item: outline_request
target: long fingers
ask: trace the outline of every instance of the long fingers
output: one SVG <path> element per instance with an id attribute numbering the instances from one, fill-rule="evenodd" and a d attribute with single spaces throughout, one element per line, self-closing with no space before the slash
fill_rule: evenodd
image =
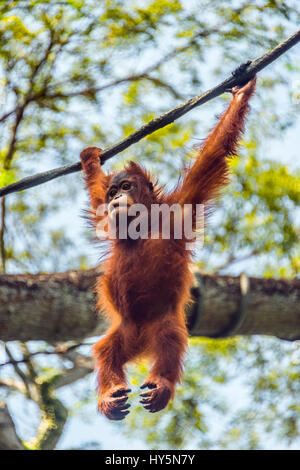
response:
<path id="1" fill-rule="evenodd" d="M 112 390 L 108 392 L 102 397 L 100 398 L 98 407 L 100 412 L 104 414 L 108 419 L 113 420 L 122 420 L 126 417 L 129 412 L 129 409 L 131 405 L 127 403 L 128 397 L 128 393 L 131 392 L 131 389 L 124 387 L 116 390 Z"/>

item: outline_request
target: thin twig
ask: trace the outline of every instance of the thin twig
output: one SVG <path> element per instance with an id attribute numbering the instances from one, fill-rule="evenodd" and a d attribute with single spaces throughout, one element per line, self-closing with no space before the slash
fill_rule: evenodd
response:
<path id="1" fill-rule="evenodd" d="M 52 351 L 48 351 L 46 350 L 42 351 L 38 351 L 31 353 L 28 354 L 21 359 L 20 360 L 16 360 L 10 356 L 10 360 L 2 363 L 0 363 L 0 367 L 11 365 L 15 366 L 19 364 L 26 363 L 30 362 L 33 357 L 40 355 L 64 355 L 73 350 L 81 346 L 90 346 L 94 344 L 95 343 L 87 343 L 81 342 L 70 346 L 57 347 Z"/>
<path id="2" fill-rule="evenodd" d="M 34 94 L 30 94 L 26 99 L 26 105 L 41 98 L 51 99 L 60 98 L 69 98 L 94 94 L 127 82 L 133 81 L 145 78 L 152 80 L 149 74 L 157 69 L 162 65 L 173 58 L 178 54 L 184 52 L 191 47 L 198 37 L 206 37 L 210 34 L 218 31 L 218 27 L 210 30 L 209 31 L 196 33 L 188 42 L 185 46 L 177 47 L 168 53 L 152 65 L 146 68 L 145 71 L 139 74 L 131 75 L 112 81 L 102 86 L 86 88 L 81 90 L 77 90 L 73 92 L 55 92 L 56 89 L 63 86 L 65 82 L 54 83 L 46 88 L 49 92 L 47 94 L 45 88 L 39 91 Z M 0 117 L 0 123 L 5 121 L 10 116 L 18 112 L 23 105 L 19 105 L 14 108 Z M 171 88 L 170 90 L 176 98 L 179 98 L 178 93 Z M 52 93 L 51 90 L 54 90 Z"/>
<path id="3" fill-rule="evenodd" d="M 23 382 L 27 392 L 27 394 L 30 398 L 29 378 L 26 375 L 19 367 L 10 350 L 7 345 L 6 343 L 5 345 L 5 351 L 10 361 L 13 366 L 16 373 L 21 379 Z"/>
<path id="4" fill-rule="evenodd" d="M 198 96 L 193 98 L 150 121 L 139 129 L 120 142 L 104 151 L 101 156 L 101 163 L 103 163 L 117 154 L 125 150 L 130 146 L 156 131 L 168 125 L 176 120 L 196 107 L 201 105 L 225 92 L 227 90 L 244 83 L 257 73 L 275 60 L 300 41 L 300 29 L 298 31 L 269 52 L 252 62 L 246 68 L 243 72 L 237 76 L 231 76 L 215 87 Z M 64 175 L 70 174 L 81 170 L 81 163 L 78 162 L 73 164 L 64 166 L 56 169 L 40 173 L 27 177 L 0 189 L 0 198 L 11 193 L 27 189 L 44 183 Z"/>

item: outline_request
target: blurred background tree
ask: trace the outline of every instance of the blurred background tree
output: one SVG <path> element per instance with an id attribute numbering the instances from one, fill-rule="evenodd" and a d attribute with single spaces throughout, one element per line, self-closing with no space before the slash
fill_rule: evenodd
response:
<path id="1" fill-rule="evenodd" d="M 0 164 L 0 187 L 22 177 L 57 166 L 78 161 L 79 152 L 86 145 L 94 144 L 105 148 L 122 138 L 156 115 L 209 88 L 225 77 L 240 63 L 258 57 L 298 29 L 300 14 L 297 0 L 261 0 L 254 2 L 239 0 L 232 3 L 210 0 L 175 1 L 161 0 L 126 2 L 115 0 L 96 3 L 89 0 L 7 1 L 0 4 Z M 191 339 L 185 378 L 175 400 L 165 412 L 153 416 L 136 406 L 124 423 L 111 424 L 96 415 L 94 389 L 90 374 L 89 346 L 80 346 L 65 354 L 41 356 L 32 361 L 30 353 L 60 346 L 32 342 L 7 344 L 2 359 L 26 359 L 27 363 L 1 368 L 0 394 L 8 403 L 20 436 L 27 448 L 94 448 L 100 445 L 112 448 L 133 447 L 170 448 L 238 448 L 299 447 L 300 419 L 299 391 L 300 355 L 297 343 L 290 344 L 277 339 L 252 337 L 223 340 Z M 300 267 L 299 217 L 300 179 L 298 152 L 300 124 L 299 117 L 299 49 L 298 45 L 261 73 L 239 159 L 232 162 L 233 181 L 206 230 L 204 247 L 196 253 L 195 261 L 203 271 L 235 275 L 244 270 L 248 275 L 292 278 L 298 276 Z M 0 242 L 1 269 L 3 273 L 47 272 L 87 268 L 96 264 L 100 254 L 92 245 L 80 212 L 86 203 L 82 175 L 75 174 L 21 193 L 13 194 L 1 199 Z M 176 182 L 182 165 L 188 161 L 192 148 L 204 138 L 229 97 L 225 95 L 152 135 L 109 162 L 106 166 L 118 168 L 128 159 L 139 160 L 168 186 Z M 92 420 L 88 442 L 78 433 L 73 416 L 76 411 Z M 144 369 L 143 365 L 132 371 L 134 387 L 138 384 Z M 119 438 L 107 443 L 103 435 L 117 429 Z M 67 420 L 71 423 L 63 434 Z"/>

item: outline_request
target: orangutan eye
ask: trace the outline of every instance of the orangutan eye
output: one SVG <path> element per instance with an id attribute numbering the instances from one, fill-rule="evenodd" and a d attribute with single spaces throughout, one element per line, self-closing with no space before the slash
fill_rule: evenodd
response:
<path id="1" fill-rule="evenodd" d="M 121 187 L 123 189 L 121 190 L 127 191 L 131 189 L 131 183 L 126 181 L 126 182 L 123 183 Z"/>
<path id="2" fill-rule="evenodd" d="M 117 194 L 117 190 L 118 189 L 114 188 L 110 190 L 109 193 L 109 197 L 112 198 Z"/>

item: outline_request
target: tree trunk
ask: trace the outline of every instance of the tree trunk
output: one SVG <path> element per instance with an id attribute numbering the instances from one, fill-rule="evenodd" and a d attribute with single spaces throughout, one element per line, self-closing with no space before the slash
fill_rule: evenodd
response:
<path id="1" fill-rule="evenodd" d="M 106 326 L 104 319 L 96 316 L 95 305 L 95 296 L 93 290 L 96 278 L 102 272 L 101 267 L 85 271 L 69 271 L 64 273 L 44 274 L 4 275 L 0 276 L 0 338 L 4 341 L 18 340 L 25 341 L 33 340 L 62 341 L 77 339 L 104 333 Z M 300 280 L 284 280 L 249 278 L 250 286 L 247 301 L 247 306 L 243 309 L 244 321 L 228 334 L 250 335 L 255 334 L 276 336 L 284 339 L 293 340 L 300 338 Z M 192 292 L 197 299 L 187 310 L 188 323 L 193 325 L 192 334 L 196 336 L 214 336 L 223 331 L 238 317 L 241 301 L 240 278 L 225 276 L 201 275 L 202 290 L 195 287 Z M 201 318 L 196 319 L 199 311 Z"/>

